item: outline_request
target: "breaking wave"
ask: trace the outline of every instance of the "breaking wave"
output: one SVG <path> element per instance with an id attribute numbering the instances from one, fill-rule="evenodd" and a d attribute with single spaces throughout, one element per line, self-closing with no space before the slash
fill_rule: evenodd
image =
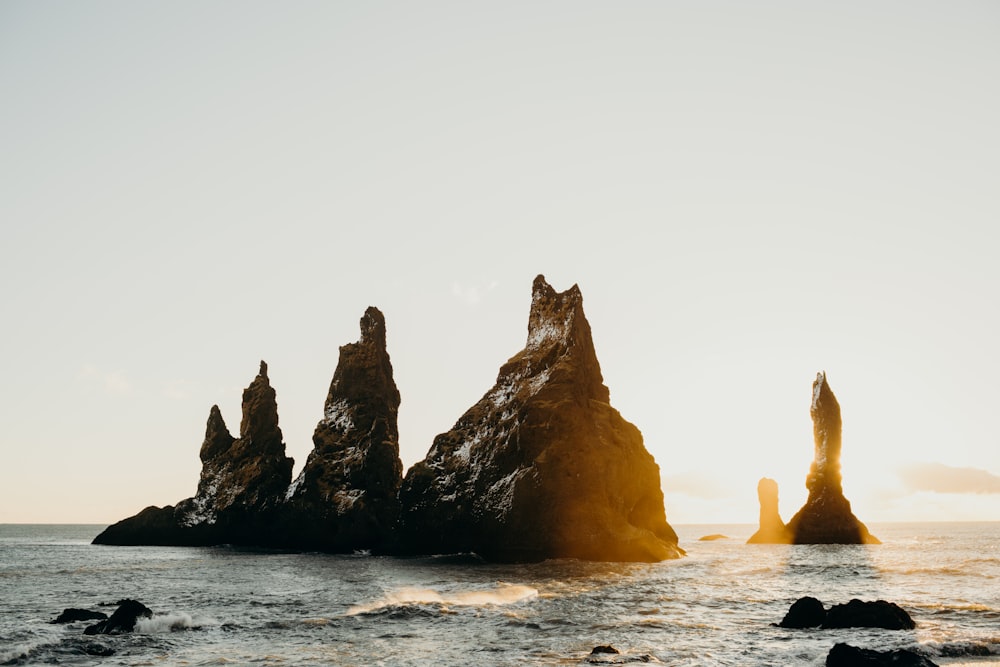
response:
<path id="1" fill-rule="evenodd" d="M 185 613 L 170 613 L 166 614 L 157 614 L 150 618 L 137 618 L 135 631 L 144 634 L 153 634 L 211 627 L 216 627 L 221 625 L 217 620 L 207 617 L 195 616 Z"/>
<path id="2" fill-rule="evenodd" d="M 345 614 L 349 616 L 372 613 L 388 608 L 399 607 L 408 608 L 422 605 L 451 606 L 495 606 L 511 604 L 538 597 L 538 589 L 524 585 L 499 583 L 494 589 L 461 591 L 442 593 L 429 588 L 405 587 L 388 592 L 381 598 L 372 602 L 353 606 Z"/>

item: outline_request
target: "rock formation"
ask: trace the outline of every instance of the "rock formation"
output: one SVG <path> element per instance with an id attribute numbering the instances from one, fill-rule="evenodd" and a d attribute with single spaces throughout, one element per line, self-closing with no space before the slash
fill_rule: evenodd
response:
<path id="1" fill-rule="evenodd" d="M 811 628 L 832 629 L 855 628 L 879 628 L 891 630 L 910 630 L 915 628 L 915 623 L 907 612 L 896 604 L 884 600 L 868 601 L 853 599 L 845 604 L 833 605 L 828 611 L 817 598 L 807 596 L 800 598 L 794 602 L 778 626 L 785 628 Z"/>
<path id="2" fill-rule="evenodd" d="M 828 667 L 937 667 L 937 663 L 919 654 L 907 649 L 900 649 L 881 651 L 856 647 L 845 643 L 836 643 L 828 654 L 824 664 Z"/>
<path id="3" fill-rule="evenodd" d="M 792 542 L 791 537 L 779 513 L 778 485 L 775 480 L 768 478 L 763 478 L 759 481 L 757 490 L 760 508 L 759 513 L 759 529 L 748 540 L 747 544 L 787 544 Z"/>
<path id="4" fill-rule="evenodd" d="M 418 553 L 475 552 L 488 559 L 514 561 L 565 557 L 594 560 L 657 561 L 682 555 L 673 529 L 666 523 L 658 465 L 644 447 L 641 432 L 611 407 L 577 285 L 559 294 L 540 275 L 534 280 L 526 347 L 501 367 L 495 386 L 462 416 L 451 430 L 436 437 L 425 459 L 409 469 L 400 492 L 402 540 L 408 550 Z"/>
<path id="5" fill-rule="evenodd" d="M 870 534 L 867 527 L 852 514 L 850 502 L 844 497 L 841 482 L 840 460 L 841 446 L 841 416 L 839 404 L 827 382 L 825 373 L 820 372 L 813 384 L 813 393 L 810 411 L 814 426 L 815 457 L 806 481 L 809 494 L 805 504 L 786 526 L 795 544 L 878 544 L 879 540 Z"/>
<path id="6" fill-rule="evenodd" d="M 279 427 L 275 392 L 269 383 L 266 364 L 262 360 L 259 373 L 243 393 L 242 416 L 239 438 L 232 438 L 216 405 L 211 408 L 200 453 L 203 465 L 196 495 L 173 506 L 147 508 L 138 514 L 112 525 L 95 538 L 94 544 L 161 545 L 202 545 L 222 543 L 260 545 L 263 540 L 290 483 L 293 460 L 285 456 L 285 447 Z"/>
<path id="7" fill-rule="evenodd" d="M 314 447 L 301 472 L 286 493 L 287 507 L 279 529 L 286 535 L 285 545 L 329 551 L 348 552 L 359 549 L 385 550 L 398 520 L 399 510 L 397 495 L 402 479 L 402 464 L 399 458 L 397 415 L 400 399 L 386 347 L 385 317 L 377 308 L 369 307 L 360 321 L 361 340 L 340 347 L 340 357 L 324 406 L 324 417 L 316 426 L 313 437 Z"/>

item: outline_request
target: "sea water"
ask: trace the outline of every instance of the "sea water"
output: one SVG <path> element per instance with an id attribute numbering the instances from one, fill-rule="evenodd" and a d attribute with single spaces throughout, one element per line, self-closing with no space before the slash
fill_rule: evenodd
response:
<path id="1" fill-rule="evenodd" d="M 822 665 L 828 651 L 837 641 L 880 650 L 908 647 L 941 664 L 982 664 L 1000 661 L 1000 523 L 874 524 L 871 530 L 885 542 L 878 546 L 811 546 L 745 545 L 755 526 L 676 526 L 687 558 L 654 564 L 604 563 L 558 560 L 532 564 L 488 564 L 470 555 L 403 559 L 357 555 L 275 552 L 230 548 L 109 547 L 88 544 L 104 526 L 0 525 L 0 664 L 123 665 L 465 665 L 585 665 L 593 662 L 683 665 Z M 918 625 L 912 632 L 871 629 L 792 630 L 775 627 L 793 601 L 809 594 L 830 605 L 856 599 L 894 601 L 909 612 Z M 48 622 L 66 607 L 113 611 L 122 598 L 138 599 L 156 614 L 127 636 L 85 636 L 86 622 L 55 626 Z M 611 645 L 620 653 L 589 655 L 599 645 Z M 700 542 L 699 536 L 721 532 L 727 538 Z"/>

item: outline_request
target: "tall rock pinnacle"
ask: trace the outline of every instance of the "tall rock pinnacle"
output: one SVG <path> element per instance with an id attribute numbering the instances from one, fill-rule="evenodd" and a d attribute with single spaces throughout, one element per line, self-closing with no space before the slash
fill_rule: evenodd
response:
<path id="1" fill-rule="evenodd" d="M 287 492 L 288 516 L 281 529 L 289 532 L 287 543 L 308 548 L 348 552 L 358 549 L 384 549 L 396 524 L 399 512 L 397 493 L 402 480 L 402 464 L 399 458 L 397 416 L 400 400 L 386 346 L 385 319 L 377 308 L 369 307 L 360 321 L 361 337 L 358 342 L 341 346 L 339 359 L 325 403 L 323 419 L 316 426 L 313 437 L 314 446 L 302 471 Z"/>
<path id="2" fill-rule="evenodd" d="M 400 491 L 402 541 L 416 553 L 446 553 L 472 551 L 494 560 L 536 560 L 558 557 L 604 560 L 655 561 L 684 555 L 664 514 L 659 468 L 644 446 L 640 431 L 611 407 L 577 285 L 559 294 L 539 275 L 533 282 L 526 347 L 501 367 L 495 385 L 457 421 L 451 430 L 436 437 L 425 459 L 409 469 Z"/>
<path id="3" fill-rule="evenodd" d="M 825 373 L 819 372 L 814 382 L 810 410 L 814 428 L 814 459 L 805 483 L 809 491 L 807 502 L 789 522 L 787 528 L 795 544 L 878 544 L 878 540 L 869 533 L 867 527 L 853 515 L 850 503 L 843 495 L 840 465 L 841 443 L 841 414 L 839 404 L 828 384 Z"/>

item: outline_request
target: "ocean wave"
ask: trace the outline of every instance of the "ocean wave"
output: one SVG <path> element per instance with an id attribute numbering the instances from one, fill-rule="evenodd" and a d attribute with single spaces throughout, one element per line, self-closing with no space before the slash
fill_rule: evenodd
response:
<path id="1" fill-rule="evenodd" d="M 201 629 L 207 627 L 216 627 L 222 625 L 217 620 L 207 617 L 195 616 L 185 613 L 168 613 L 166 614 L 157 614 L 150 618 L 141 618 L 136 621 L 136 632 L 143 634 L 155 634 L 169 632 L 174 632 L 192 629 Z"/>
<path id="2" fill-rule="evenodd" d="M 924 648 L 930 650 L 934 655 L 947 658 L 968 657 L 984 657 L 1000 655 L 1000 637 L 984 640 L 979 640 L 955 642 L 930 642 L 923 644 Z"/>
<path id="3" fill-rule="evenodd" d="M 353 606 L 345 613 L 349 616 L 371 613 L 388 608 L 401 608 L 428 605 L 444 607 L 455 606 L 495 606 L 511 604 L 538 597 L 538 589 L 525 585 L 500 583 L 492 590 L 473 590 L 442 593 L 430 588 L 404 587 L 388 593 L 380 599 L 374 601 Z"/>

